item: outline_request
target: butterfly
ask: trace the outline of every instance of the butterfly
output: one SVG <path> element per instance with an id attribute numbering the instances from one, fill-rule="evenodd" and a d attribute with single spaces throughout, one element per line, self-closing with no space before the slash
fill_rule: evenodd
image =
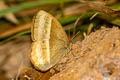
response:
<path id="1" fill-rule="evenodd" d="M 69 49 L 68 47 L 68 43 L 69 43 L 67 35 L 64 30 L 60 23 L 57 20 L 57 19 L 50 14 L 45 11 L 41 10 L 40 10 L 34 18 L 33 21 L 33 26 L 31 28 L 31 34 L 33 42 L 32 43 L 30 55 L 31 62 L 32 62 L 36 69 L 43 71 L 47 71 L 48 70 L 61 60 L 63 56 L 68 53 Z"/>

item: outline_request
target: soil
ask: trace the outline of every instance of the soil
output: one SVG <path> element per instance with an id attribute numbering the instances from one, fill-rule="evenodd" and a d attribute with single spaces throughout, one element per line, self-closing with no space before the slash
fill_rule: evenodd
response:
<path id="1" fill-rule="evenodd" d="M 119 29 L 115 27 L 111 28 L 106 28 L 102 27 L 101 29 L 95 32 L 93 32 L 85 38 L 82 42 L 78 42 L 75 44 L 74 44 L 72 49 L 71 52 L 67 55 L 59 62 L 55 68 L 56 70 L 61 71 L 51 77 L 49 80 L 120 80 L 120 45 L 120 31 Z"/>
<path id="2" fill-rule="evenodd" d="M 19 76 L 21 69 L 25 67 L 29 67 L 31 66 L 29 57 L 30 49 L 31 41 L 30 36 L 22 36 L 18 38 L 17 38 L 6 43 L 0 45 L 0 71 L 1 77 L 0 75 L 0 80 L 9 80 L 13 79 L 17 76 Z"/>

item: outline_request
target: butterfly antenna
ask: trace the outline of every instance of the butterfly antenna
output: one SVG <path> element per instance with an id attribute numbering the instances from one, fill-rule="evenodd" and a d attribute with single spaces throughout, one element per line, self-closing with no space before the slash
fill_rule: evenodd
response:
<path id="1" fill-rule="evenodd" d="M 70 43 L 72 43 L 74 38 L 81 32 L 79 31 L 71 38 Z"/>
<path id="2" fill-rule="evenodd" d="M 81 18 L 80 16 L 75 22 L 73 32 L 73 36 L 74 36 L 76 31 L 76 27 Z"/>

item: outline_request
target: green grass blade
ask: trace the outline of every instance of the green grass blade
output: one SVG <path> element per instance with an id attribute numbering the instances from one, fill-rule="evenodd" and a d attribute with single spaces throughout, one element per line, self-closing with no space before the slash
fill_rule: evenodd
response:
<path id="1" fill-rule="evenodd" d="M 59 4 L 62 2 L 59 0 L 45 0 L 43 1 L 37 1 L 31 2 L 23 3 L 20 5 L 18 5 L 12 6 L 8 8 L 1 11 L 0 12 L 0 17 L 5 15 L 9 13 L 13 13 L 19 11 L 30 8 L 39 7 L 37 6 L 41 6 L 54 5 Z M 77 0 L 63 0 L 65 4 L 66 3 L 70 2 L 74 2 Z"/>
<path id="2" fill-rule="evenodd" d="M 25 30 L 27 31 L 20 32 L 12 36 L 11 36 L 8 38 L 0 42 L 0 44 L 1 44 L 8 41 L 16 38 L 23 35 L 30 33 L 30 30 Z"/>

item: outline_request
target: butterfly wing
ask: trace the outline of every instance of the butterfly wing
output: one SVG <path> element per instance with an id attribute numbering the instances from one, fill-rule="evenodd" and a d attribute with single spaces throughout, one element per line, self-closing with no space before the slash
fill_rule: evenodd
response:
<path id="1" fill-rule="evenodd" d="M 49 69 L 57 63 L 68 51 L 67 47 L 68 41 L 67 35 L 66 34 L 60 23 L 51 15 L 48 13 L 44 11 L 39 11 L 34 20 L 32 28 L 32 40 L 33 40 L 31 53 L 30 56 L 32 62 L 36 68 L 42 71 L 45 71 Z"/>

